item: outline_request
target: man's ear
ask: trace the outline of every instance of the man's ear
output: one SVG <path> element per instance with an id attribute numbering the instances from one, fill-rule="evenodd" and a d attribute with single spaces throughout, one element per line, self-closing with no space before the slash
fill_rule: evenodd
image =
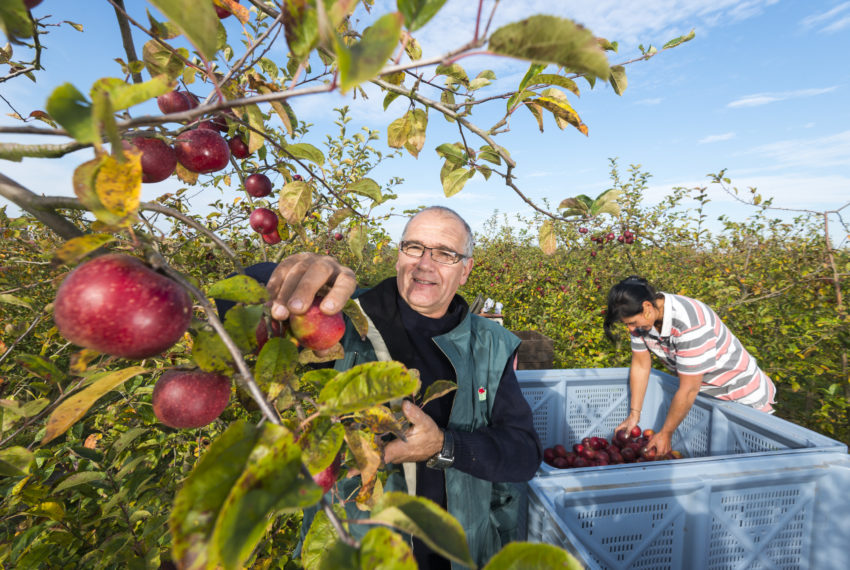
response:
<path id="1" fill-rule="evenodd" d="M 469 258 L 465 264 L 460 282 L 460 285 L 464 285 L 468 278 L 474 265 L 474 258 Z M 463 263 L 465 262 L 460 262 Z"/>

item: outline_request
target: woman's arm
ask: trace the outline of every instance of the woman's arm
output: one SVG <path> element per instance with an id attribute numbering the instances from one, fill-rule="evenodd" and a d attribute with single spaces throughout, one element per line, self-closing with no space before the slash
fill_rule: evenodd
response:
<path id="1" fill-rule="evenodd" d="M 630 397 L 630 409 L 629 414 L 625 420 L 616 428 L 615 432 L 624 429 L 628 432 L 639 423 L 642 409 L 648 384 L 651 367 L 651 355 L 649 351 L 643 351 L 637 352 L 633 351 L 632 356 L 629 374 Z"/>
<path id="2" fill-rule="evenodd" d="M 671 450 L 672 435 L 687 415 L 699 393 L 703 378 L 702 374 L 695 375 L 679 374 L 679 387 L 673 397 L 669 410 L 662 428 L 647 442 L 647 448 L 655 447 L 660 458 Z"/>

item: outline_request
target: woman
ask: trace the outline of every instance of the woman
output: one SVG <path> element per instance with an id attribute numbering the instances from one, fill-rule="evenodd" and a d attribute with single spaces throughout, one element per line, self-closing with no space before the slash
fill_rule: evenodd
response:
<path id="1" fill-rule="evenodd" d="M 657 292 L 643 277 L 631 276 L 613 286 L 609 292 L 604 328 L 607 337 L 614 342 L 613 325 L 618 322 L 624 323 L 630 332 L 632 355 L 629 378 L 631 395 L 629 416 L 617 429 L 631 430 L 639 422 L 651 368 L 651 353 L 655 354 L 680 379 L 663 426 L 649 440 L 647 447 L 655 447 L 659 456 L 671 451 L 671 439 L 675 430 L 688 413 L 699 392 L 746 405 L 771 414 L 775 391 L 773 383 L 711 308 L 700 301 L 683 296 Z"/>

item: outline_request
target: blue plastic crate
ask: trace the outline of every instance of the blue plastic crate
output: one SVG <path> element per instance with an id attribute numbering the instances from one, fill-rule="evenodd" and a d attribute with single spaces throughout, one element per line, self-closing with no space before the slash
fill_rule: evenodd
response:
<path id="1" fill-rule="evenodd" d="M 533 412 L 535 428 L 545 448 L 561 443 L 568 448 L 585 437 L 599 436 L 610 439 L 615 429 L 629 414 L 628 368 L 593 369 L 530 370 L 517 371 L 520 387 Z M 826 453 L 847 454 L 847 445 L 777 417 L 754 410 L 749 407 L 699 394 L 689 413 L 677 429 L 672 440 L 673 448 L 682 452 L 685 458 L 675 462 L 703 462 L 732 456 L 736 459 L 806 453 Z M 641 427 L 658 430 L 663 423 L 678 384 L 678 379 L 666 373 L 652 370 L 642 410 Z M 565 471 L 542 463 L 538 475 L 545 476 Z M 633 464 L 581 468 L 582 471 L 601 469 L 629 469 Z M 671 461 L 662 461 L 650 465 L 668 465 Z"/>
<path id="2" fill-rule="evenodd" d="M 663 470 L 646 463 L 630 465 L 627 470 L 597 469 L 560 470 L 558 475 L 534 478 L 527 486 L 527 541 L 555 544 L 568 550 L 589 568 L 621 570 L 636 568 L 704 570 L 768 568 L 791 570 L 844 570 L 849 567 L 850 519 L 850 457 L 832 453 L 802 453 L 778 466 L 775 456 L 754 457 L 746 461 L 667 462 Z"/>

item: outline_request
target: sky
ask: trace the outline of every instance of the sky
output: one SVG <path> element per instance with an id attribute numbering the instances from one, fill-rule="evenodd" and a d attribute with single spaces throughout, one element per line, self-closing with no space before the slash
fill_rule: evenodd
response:
<path id="1" fill-rule="evenodd" d="M 640 3 L 611 0 L 514 1 L 498 3 L 490 30 L 539 12 L 570 18 L 619 45 L 619 51 L 608 55 L 612 65 L 639 57 L 639 45 L 661 47 L 666 41 L 694 30 L 694 40 L 627 68 L 628 88 L 620 97 L 604 82 L 592 89 L 580 81 L 581 97 L 568 96 L 589 130 L 587 137 L 570 127 L 560 131 L 549 116 L 541 133 L 530 114 L 521 109 L 511 120 L 510 131 L 495 139 L 510 150 L 517 163 L 516 183 L 530 199 L 554 208 L 562 199 L 582 193 L 594 197 L 610 187 L 609 160 L 616 157 L 623 173 L 633 164 L 652 175 L 644 201 L 656 204 L 675 187 L 708 186 L 707 174 L 724 170 L 743 194 L 751 186 L 780 209 L 836 210 L 850 200 L 850 0 L 648 0 Z M 114 58 L 123 55 L 112 9 L 106 2 L 87 0 L 77 3 L 46 0 L 33 11 L 38 16 L 51 14 L 51 22 L 73 21 L 85 27 L 83 34 L 62 23 L 44 40 L 49 47 L 37 84 L 24 79 L 0 83 L 0 126 L 18 124 L 6 114 L 14 111 L 24 115 L 41 108 L 54 87 L 69 81 L 85 92 L 98 77 L 121 75 Z M 408 154 L 383 164 L 372 175 L 381 185 L 396 175 L 406 180 L 396 191 L 395 212 L 421 205 L 442 204 L 457 210 L 477 232 L 494 213 L 530 215 L 534 212 L 495 175 L 486 181 L 479 174 L 451 199 L 443 195 L 438 173 L 443 163 L 434 150 L 440 143 L 460 141 L 456 126 L 431 113 L 424 149 L 416 160 Z M 291 101 L 298 117 L 315 125 L 306 141 L 321 147 L 326 132 L 334 133 L 329 109 L 349 105 L 354 126 L 364 125 L 382 132 L 378 147 L 386 151 L 386 125 L 408 109 L 401 97 L 383 111 L 381 93 L 369 86 L 366 100 L 336 93 Z M 75 166 L 91 158 L 90 149 L 56 160 L 25 159 L 22 163 L 0 162 L 0 171 L 39 194 L 72 196 L 71 173 Z M 478 2 L 448 0 L 442 11 L 415 35 L 428 55 L 437 55 L 472 38 Z M 517 86 L 529 63 L 479 54 L 458 60 L 472 78 L 483 69 L 493 69 L 498 80 L 478 93 L 483 96 L 499 94 Z M 709 218 L 724 214 L 741 221 L 754 212 L 716 187 L 710 187 Z M 472 118 L 486 128 L 504 112 L 503 100 L 477 109 Z M 178 181 L 143 186 L 143 201 L 179 188 Z M 831 236 L 846 247 L 848 230 L 833 215 Z M 140 0 L 125 0 L 131 14 L 144 21 L 146 4 Z M 33 143 L 42 139 L 0 133 L 0 141 Z M 268 55 L 283 64 L 286 47 L 280 44 Z M 395 2 L 377 0 L 373 14 L 394 8 Z M 397 238 L 404 221 L 399 215 L 387 227 Z M 227 22 L 232 44 L 240 30 L 234 17 Z M 136 115 L 157 112 L 152 102 L 132 111 Z M 360 10 L 354 16 L 365 23 L 375 17 Z M 850 207 L 840 211 L 845 224 L 850 224 Z M 491 0 L 482 2 L 488 15 L 493 5 Z M 146 40 L 137 34 L 137 47 Z"/>

